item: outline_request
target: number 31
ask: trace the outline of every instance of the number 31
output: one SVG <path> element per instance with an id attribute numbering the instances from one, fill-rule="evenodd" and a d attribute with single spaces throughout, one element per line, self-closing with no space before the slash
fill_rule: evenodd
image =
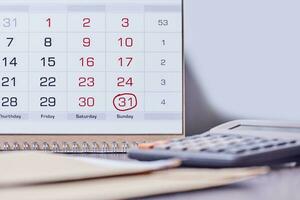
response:
<path id="1" fill-rule="evenodd" d="M 4 18 L 3 21 L 3 27 L 7 28 L 12 27 L 16 27 L 17 25 L 17 19 L 15 18 Z"/>

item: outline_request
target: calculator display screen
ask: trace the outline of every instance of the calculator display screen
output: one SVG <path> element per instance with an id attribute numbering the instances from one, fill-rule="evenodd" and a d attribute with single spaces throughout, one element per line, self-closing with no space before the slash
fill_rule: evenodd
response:
<path id="1" fill-rule="evenodd" d="M 0 2 L 0 134 L 183 134 L 183 51 L 182 0 L 10 0 Z"/>
<path id="2" fill-rule="evenodd" d="M 230 130 L 234 130 L 251 131 L 262 131 L 275 132 L 279 132 L 296 133 L 300 133 L 300 128 L 294 127 L 290 127 L 268 126 L 264 126 L 246 125 L 239 125 L 241 126 L 237 126 Z"/>

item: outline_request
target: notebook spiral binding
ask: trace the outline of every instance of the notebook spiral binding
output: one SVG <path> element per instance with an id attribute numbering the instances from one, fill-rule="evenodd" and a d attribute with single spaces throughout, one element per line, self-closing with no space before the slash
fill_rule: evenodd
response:
<path id="1" fill-rule="evenodd" d="M 41 143 L 37 142 L 33 142 L 31 143 L 25 142 L 21 144 L 16 142 L 11 144 L 7 142 L 4 142 L 3 145 L 0 145 L 0 151 L 41 151 L 59 153 L 127 153 L 130 148 L 134 148 L 138 146 L 139 143 L 135 142 L 127 143 L 129 142 L 120 142 L 122 143 L 114 142 L 109 143 L 107 142 L 100 142 L 102 143 L 94 142 L 85 142 L 81 143 L 73 142 L 72 143 L 64 142 L 61 144 L 56 143 L 58 142 L 52 142 L 54 143 L 50 144 L 46 142 Z"/>

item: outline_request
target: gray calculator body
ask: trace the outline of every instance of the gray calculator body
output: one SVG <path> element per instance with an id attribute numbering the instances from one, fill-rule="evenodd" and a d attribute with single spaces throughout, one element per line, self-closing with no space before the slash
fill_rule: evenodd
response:
<path id="1" fill-rule="evenodd" d="M 248 120 L 238 120 L 234 121 L 228 122 L 211 129 L 209 132 L 212 134 L 216 133 L 220 133 L 220 132 L 228 134 L 233 134 L 253 136 L 270 138 L 293 139 L 300 139 L 300 122 L 294 122 L 272 121 L 249 120 Z"/>
<path id="2" fill-rule="evenodd" d="M 239 120 L 226 123 L 216 127 L 205 133 L 181 139 L 176 139 L 168 141 L 164 143 L 159 143 L 148 149 L 133 149 L 129 151 L 129 157 L 140 160 L 154 160 L 176 158 L 182 160 L 184 166 L 205 167 L 241 167 L 246 166 L 275 165 L 290 162 L 298 161 L 300 154 L 300 123 L 291 123 L 267 121 Z"/>

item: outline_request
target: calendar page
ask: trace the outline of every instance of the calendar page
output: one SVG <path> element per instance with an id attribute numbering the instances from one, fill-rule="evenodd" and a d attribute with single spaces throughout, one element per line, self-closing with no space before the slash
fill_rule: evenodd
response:
<path id="1" fill-rule="evenodd" d="M 0 134 L 183 134 L 183 99 L 184 95 L 183 86 L 183 47 L 182 0 L 24 0 L 0 0 Z"/>

